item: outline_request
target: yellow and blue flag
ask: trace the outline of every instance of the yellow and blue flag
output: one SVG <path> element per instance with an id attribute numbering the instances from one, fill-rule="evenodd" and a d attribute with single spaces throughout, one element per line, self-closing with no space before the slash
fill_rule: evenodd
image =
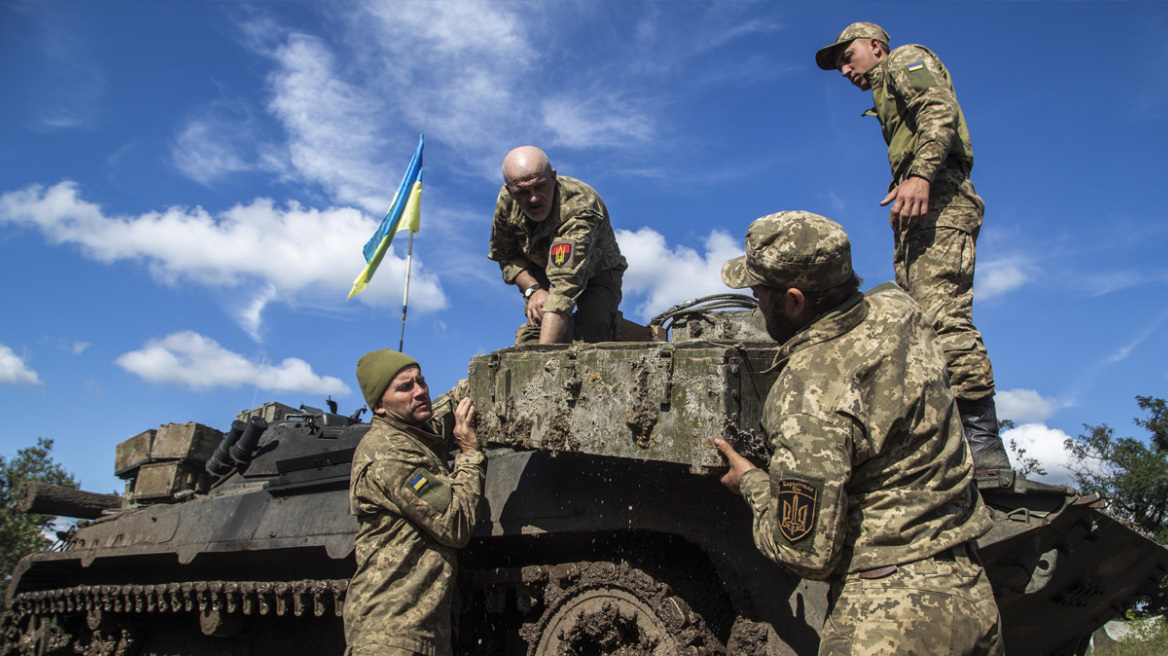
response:
<path id="1" fill-rule="evenodd" d="M 407 230 L 418 233 L 420 225 L 420 197 L 422 185 L 422 170 L 424 135 L 420 135 L 418 147 L 387 213 L 378 229 L 366 244 L 363 252 L 367 264 L 356 279 L 347 299 L 364 291 L 388 249 L 396 232 Z"/>
<path id="2" fill-rule="evenodd" d="M 416 492 L 420 492 L 426 485 L 429 481 L 424 474 L 419 472 L 409 483 L 409 486 Z"/>

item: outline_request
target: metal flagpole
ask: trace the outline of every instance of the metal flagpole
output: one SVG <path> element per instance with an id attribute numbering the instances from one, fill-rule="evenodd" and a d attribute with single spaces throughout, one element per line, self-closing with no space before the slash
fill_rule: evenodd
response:
<path id="1" fill-rule="evenodd" d="M 412 256 L 412 245 L 414 236 L 414 232 L 410 229 L 410 233 L 407 258 L 407 269 L 405 281 L 405 289 L 403 299 L 401 336 L 399 342 L 399 352 L 403 352 L 404 340 L 404 333 L 407 311 L 409 285 Z"/>

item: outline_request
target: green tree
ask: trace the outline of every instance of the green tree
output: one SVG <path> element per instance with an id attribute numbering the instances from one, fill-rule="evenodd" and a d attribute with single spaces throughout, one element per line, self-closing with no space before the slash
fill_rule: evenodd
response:
<path id="1" fill-rule="evenodd" d="M 43 535 L 55 518 L 49 515 L 27 514 L 16 512 L 15 506 L 20 489 L 26 481 L 39 481 L 70 488 L 79 487 L 73 476 L 51 458 L 53 439 L 38 438 L 37 445 L 19 450 L 14 458 L 6 460 L 0 455 L 0 579 L 7 580 L 16 564 L 24 555 L 50 547 L 51 541 Z"/>
<path id="2" fill-rule="evenodd" d="M 1083 493 L 1098 493 L 1108 502 L 1111 513 L 1131 522 L 1162 543 L 1168 543 L 1168 406 L 1163 399 L 1137 395 L 1136 399 L 1140 408 L 1151 413 L 1148 419 L 1135 418 L 1134 423 L 1152 433 L 1149 440 L 1116 436 L 1114 430 L 1105 424 L 1097 426 L 1083 425 L 1088 433 L 1066 441 L 1065 446 L 1079 463 L 1070 467 L 1077 484 Z"/>
<path id="3" fill-rule="evenodd" d="M 1078 463 L 1070 465 L 1076 483 L 1083 493 L 1099 493 L 1107 502 L 1110 513 L 1135 525 L 1161 544 L 1168 544 L 1168 406 L 1164 399 L 1137 395 L 1136 400 L 1140 408 L 1150 413 L 1147 419 L 1135 418 L 1134 423 L 1150 432 L 1150 439 L 1144 440 L 1128 437 L 1117 438 L 1113 429 L 1104 424 L 1098 426 L 1084 425 L 1088 433 L 1065 441 L 1065 446 Z M 1134 616 L 1159 614 L 1168 617 L 1168 588 L 1162 583 L 1158 592 L 1148 596 L 1132 612 Z"/>

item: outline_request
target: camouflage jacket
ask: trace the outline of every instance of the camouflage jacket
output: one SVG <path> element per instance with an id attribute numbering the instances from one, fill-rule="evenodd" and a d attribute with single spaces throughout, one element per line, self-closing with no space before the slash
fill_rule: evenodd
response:
<path id="1" fill-rule="evenodd" d="M 905 45 L 895 49 L 865 74 L 871 86 L 875 106 L 864 113 L 879 118 L 887 148 L 893 179 L 890 190 L 909 176 L 922 177 L 932 182 L 950 155 L 963 164 L 967 174 L 973 167 L 973 152 L 967 126 L 948 72 L 937 56 L 922 45 Z"/>
<path id="2" fill-rule="evenodd" d="M 820 580 L 858 571 L 923 559 L 984 534 L 991 521 L 972 482 L 972 460 L 948 383 L 941 344 L 919 307 L 902 290 L 881 288 L 865 297 L 859 293 L 835 310 L 799 332 L 779 349 L 774 363 L 781 370 L 766 400 L 762 421 L 772 449 L 769 473 L 757 468 L 742 476 L 741 491 L 753 510 L 755 543 L 763 553 L 801 577 Z"/>
<path id="3" fill-rule="evenodd" d="M 529 220 L 504 186 L 499 191 L 492 227 L 488 258 L 500 264 L 504 281 L 512 285 L 521 271 L 526 270 L 538 279 L 545 279 L 549 284 L 549 294 L 543 310 L 565 315 L 572 313 L 577 298 L 596 274 L 610 270 L 624 271 L 628 265 L 620 251 L 603 200 L 589 185 L 568 176 L 558 176 L 551 211 L 545 220 L 537 223 Z"/>
<path id="4" fill-rule="evenodd" d="M 451 655 L 451 603 L 456 576 L 456 549 L 467 545 L 476 522 L 486 466 L 484 457 L 479 451 L 459 454 L 453 473 L 447 468 L 444 439 L 426 430 L 375 415 L 372 428 L 363 438 L 355 451 L 350 484 L 350 509 L 360 522 L 355 545 L 357 568 L 349 586 L 344 613 L 346 639 L 353 656 L 369 656 L 388 646 L 414 651 L 429 656 Z"/>

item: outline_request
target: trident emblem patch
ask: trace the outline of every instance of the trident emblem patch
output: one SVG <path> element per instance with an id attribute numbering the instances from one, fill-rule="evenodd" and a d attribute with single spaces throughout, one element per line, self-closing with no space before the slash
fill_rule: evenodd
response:
<path id="1" fill-rule="evenodd" d="M 552 264 L 557 267 L 563 267 L 569 260 L 571 255 L 572 247 L 571 243 L 564 242 L 553 245 L 550 252 Z"/>
<path id="2" fill-rule="evenodd" d="M 777 521 L 776 530 L 790 543 L 795 543 L 813 535 L 817 517 L 819 488 L 812 483 L 797 479 L 785 479 L 778 481 L 776 487 Z"/>

